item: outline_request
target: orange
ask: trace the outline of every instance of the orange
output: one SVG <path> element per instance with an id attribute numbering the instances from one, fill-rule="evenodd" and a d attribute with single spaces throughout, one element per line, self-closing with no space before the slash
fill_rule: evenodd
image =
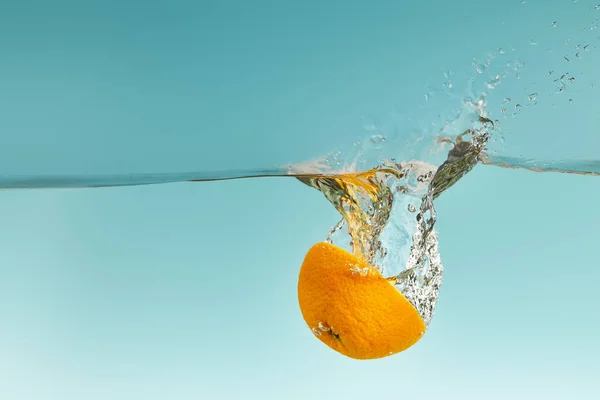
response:
<path id="1" fill-rule="evenodd" d="M 393 286 L 392 282 L 383 277 L 378 270 L 341 248 L 327 243 L 317 243 L 308 252 L 300 270 L 298 286 L 298 298 L 301 311 L 304 319 L 316 337 L 335 351 L 355 359 L 372 359 L 384 357 L 403 351 L 417 342 L 424 334 L 426 327 L 415 307 Z"/>

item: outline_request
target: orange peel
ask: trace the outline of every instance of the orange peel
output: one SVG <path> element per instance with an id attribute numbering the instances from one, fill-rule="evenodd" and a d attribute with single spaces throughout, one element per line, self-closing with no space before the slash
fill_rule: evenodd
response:
<path id="1" fill-rule="evenodd" d="M 425 324 L 415 307 L 393 286 L 393 282 L 383 277 L 377 269 L 343 249 L 325 242 L 315 244 L 308 252 L 300 270 L 298 285 L 298 299 L 303 318 L 316 337 L 332 349 L 342 354 L 355 359 L 373 359 L 385 357 L 405 350 L 417 342 L 423 335 L 426 329 Z"/>

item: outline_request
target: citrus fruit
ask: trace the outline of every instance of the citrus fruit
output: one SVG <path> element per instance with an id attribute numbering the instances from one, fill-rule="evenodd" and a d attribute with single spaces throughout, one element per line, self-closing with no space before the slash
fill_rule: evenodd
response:
<path id="1" fill-rule="evenodd" d="M 384 357 L 403 351 L 417 342 L 425 332 L 426 326 L 414 306 L 393 286 L 393 282 L 383 277 L 377 269 L 343 249 L 325 242 L 315 244 L 308 252 L 300 270 L 298 286 L 298 298 L 301 311 L 304 319 L 316 337 L 335 351 L 355 359 L 372 359 Z"/>

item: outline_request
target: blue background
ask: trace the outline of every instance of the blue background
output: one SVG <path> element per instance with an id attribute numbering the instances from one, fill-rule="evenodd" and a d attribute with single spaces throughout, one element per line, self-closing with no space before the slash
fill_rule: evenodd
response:
<path id="1" fill-rule="evenodd" d="M 381 360 L 361 362 L 342 357 L 317 341 L 303 323 L 296 301 L 297 271 L 309 246 L 324 238 L 339 216 L 320 194 L 289 178 L 112 189 L 16 191 L 0 192 L 0 393 L 1 399 L 121 399 L 388 398 L 526 399 L 597 399 L 600 356 L 597 289 L 600 277 L 596 264 L 599 189 L 595 178 L 514 171 L 480 166 L 438 200 L 440 248 L 446 271 L 436 316 L 422 341 L 404 353 Z M 0 4 L 0 170 L 3 174 L 157 172 L 267 167 L 314 158 L 364 136 L 362 117 L 383 118 L 391 109 L 412 110 L 423 97 L 429 81 L 443 80 L 443 70 L 473 73 L 472 58 L 503 48 L 530 63 L 521 80 L 512 80 L 489 103 L 555 90 L 540 79 L 551 69 L 573 71 L 579 81 L 565 97 L 551 97 L 503 123 L 508 132 L 505 152 L 526 157 L 595 158 L 600 144 L 597 91 L 593 88 L 599 52 L 593 48 L 579 64 L 561 64 L 566 37 L 597 44 L 597 32 L 583 32 L 600 13 L 590 1 L 509 1 L 421 2 L 212 2 L 20 1 Z"/>

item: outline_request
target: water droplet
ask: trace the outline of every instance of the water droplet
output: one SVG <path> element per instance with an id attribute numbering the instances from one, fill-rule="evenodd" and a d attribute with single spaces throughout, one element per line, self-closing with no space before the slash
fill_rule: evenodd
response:
<path id="1" fill-rule="evenodd" d="M 552 70 L 551 69 L 548 73 L 548 76 L 551 76 L 552 75 L 554 71 Z"/>
<path id="2" fill-rule="evenodd" d="M 533 46 L 538 45 L 538 43 L 535 39 L 531 39 L 529 43 L 529 45 Z"/>
<path id="3" fill-rule="evenodd" d="M 569 100 L 570 105 L 572 103 L 573 101 L 573 100 L 571 97 Z"/>
<path id="4" fill-rule="evenodd" d="M 412 213 L 416 212 L 416 207 L 413 203 L 409 203 L 411 204 L 408 204 L 408 211 Z"/>
<path id="5" fill-rule="evenodd" d="M 503 102 L 502 105 L 505 105 L 509 103 L 510 101 L 511 103 L 511 98 L 505 97 Z"/>
<path id="6" fill-rule="evenodd" d="M 570 59 L 566 56 L 564 56 L 564 59 L 568 62 L 570 62 Z"/>
<path id="7" fill-rule="evenodd" d="M 585 52 L 589 51 L 589 45 L 590 44 L 586 45 L 583 47 L 584 51 L 587 51 Z"/>
<path id="8" fill-rule="evenodd" d="M 323 334 L 316 328 L 312 328 L 313 335 L 314 333 L 316 336 L 320 336 Z"/>
<path id="9" fill-rule="evenodd" d="M 382 144 L 386 140 L 385 136 L 384 136 L 380 134 L 374 134 L 376 135 L 372 135 L 370 139 L 373 144 Z"/>
<path id="10" fill-rule="evenodd" d="M 570 83 L 574 83 L 575 81 L 575 77 L 570 77 L 569 80 Z"/>
<path id="11" fill-rule="evenodd" d="M 553 28 L 557 27 L 557 21 L 554 21 L 551 25 L 552 29 Z"/>
<path id="12" fill-rule="evenodd" d="M 506 114 L 507 110 L 507 108 L 504 108 L 500 111 L 504 114 Z"/>
<path id="13" fill-rule="evenodd" d="M 487 88 L 490 89 L 494 89 L 499 84 L 500 80 L 500 76 L 498 74 L 495 78 L 487 83 Z"/>
<path id="14" fill-rule="evenodd" d="M 538 93 L 532 93 L 528 95 L 529 100 L 531 101 L 535 101 L 537 99 Z"/>
<path id="15" fill-rule="evenodd" d="M 505 54 L 505 51 L 501 48 L 499 48 L 498 53 L 501 54 Z"/>
<path id="16" fill-rule="evenodd" d="M 515 109 L 517 112 L 521 110 L 521 104 L 516 104 L 515 107 Z"/>
<path id="17" fill-rule="evenodd" d="M 578 54 L 577 52 L 575 56 L 577 57 L 575 58 L 581 58 L 580 55 L 579 51 Z"/>

